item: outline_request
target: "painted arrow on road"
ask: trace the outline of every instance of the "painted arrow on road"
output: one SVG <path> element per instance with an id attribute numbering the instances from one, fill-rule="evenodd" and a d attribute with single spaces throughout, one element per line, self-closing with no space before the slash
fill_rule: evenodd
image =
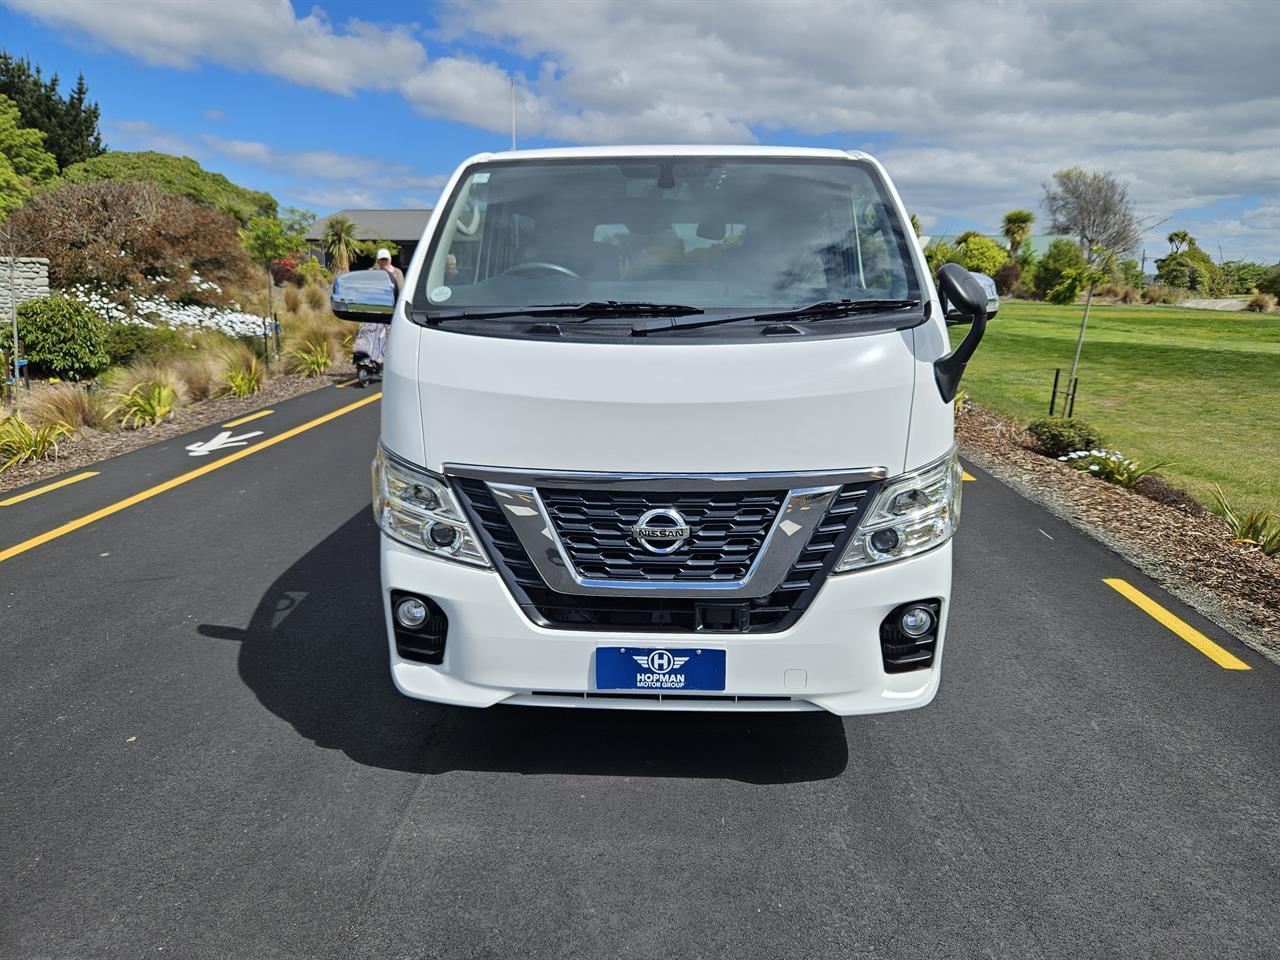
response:
<path id="1" fill-rule="evenodd" d="M 233 436 L 231 431 L 222 431 L 215 437 L 207 441 L 190 444 L 186 448 L 191 456 L 205 456 L 212 452 L 226 448 L 246 445 L 248 441 L 254 437 L 262 435 L 262 431 L 254 431 L 238 436 Z"/>

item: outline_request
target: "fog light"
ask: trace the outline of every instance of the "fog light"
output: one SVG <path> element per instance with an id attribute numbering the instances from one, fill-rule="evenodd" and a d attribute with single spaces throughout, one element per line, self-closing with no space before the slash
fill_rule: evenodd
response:
<path id="1" fill-rule="evenodd" d="M 906 609 L 901 615 L 899 621 L 899 626 L 902 632 L 909 637 L 916 638 L 924 636 L 932 629 L 934 620 L 932 612 L 924 607 L 917 606 Z"/>
<path id="2" fill-rule="evenodd" d="M 890 528 L 876 531 L 872 533 L 869 539 L 870 546 L 879 554 L 890 554 L 899 546 L 900 538 L 896 530 Z"/>
<path id="3" fill-rule="evenodd" d="M 445 549 L 456 546 L 459 540 L 458 529 L 448 524 L 436 522 L 431 524 L 427 533 L 430 544 Z"/>
<path id="4" fill-rule="evenodd" d="M 427 618 L 428 612 L 426 605 L 420 600 L 415 598 L 408 598 L 403 600 L 396 606 L 395 613 L 396 619 L 400 625 L 408 629 L 415 629 L 421 626 Z"/>

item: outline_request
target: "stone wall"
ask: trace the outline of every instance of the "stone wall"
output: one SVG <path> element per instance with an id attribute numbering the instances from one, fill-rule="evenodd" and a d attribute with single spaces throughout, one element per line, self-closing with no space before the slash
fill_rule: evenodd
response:
<path id="1" fill-rule="evenodd" d="M 13 266 L 13 277 L 17 303 L 20 305 L 28 300 L 49 295 L 50 291 L 48 277 L 48 258 L 17 258 Z M 7 320 L 10 315 L 9 288 L 10 262 L 8 257 L 0 257 L 0 319 Z"/>

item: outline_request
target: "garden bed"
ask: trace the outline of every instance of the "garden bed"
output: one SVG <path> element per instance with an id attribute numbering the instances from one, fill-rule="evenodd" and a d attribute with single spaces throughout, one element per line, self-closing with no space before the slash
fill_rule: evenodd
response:
<path id="1" fill-rule="evenodd" d="M 242 398 L 228 396 L 205 401 L 180 408 L 166 421 L 158 425 L 132 430 L 123 429 L 108 431 L 84 429 L 60 442 L 57 458 L 20 464 L 0 473 L 0 491 L 9 490 L 95 464 L 103 460 L 168 439 L 211 424 L 220 423 L 305 393 L 354 378 L 354 367 L 349 363 L 335 365 L 325 376 L 310 378 L 284 373 L 265 380 L 258 392 Z M 24 387 L 17 387 L 19 410 L 22 406 Z M 41 389 L 44 384 L 32 384 L 32 394 Z"/>
<path id="2" fill-rule="evenodd" d="M 1030 448 L 1030 435 L 1014 422 L 973 404 L 957 416 L 957 436 L 964 457 L 1120 554 L 1183 600 L 1272 660 L 1280 664 L 1280 559 L 1232 541 L 1225 522 L 1179 491 L 1151 477 L 1140 482 L 1138 491 L 1129 491 L 1080 472 L 1055 459 L 1042 456 Z"/>

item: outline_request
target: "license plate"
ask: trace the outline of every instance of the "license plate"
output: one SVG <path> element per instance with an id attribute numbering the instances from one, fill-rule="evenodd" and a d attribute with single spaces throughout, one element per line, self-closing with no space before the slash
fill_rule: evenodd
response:
<path id="1" fill-rule="evenodd" d="M 596 689 L 601 690 L 668 691 L 721 691 L 725 690 L 726 652 L 722 649 L 684 648 L 598 647 L 596 651 L 595 668 Z"/>

